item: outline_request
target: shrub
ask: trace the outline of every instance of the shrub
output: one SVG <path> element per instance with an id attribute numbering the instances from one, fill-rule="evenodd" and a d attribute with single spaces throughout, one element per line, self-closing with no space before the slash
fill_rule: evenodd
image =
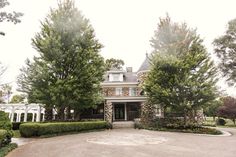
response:
<path id="1" fill-rule="evenodd" d="M 0 149 L 0 157 L 4 157 L 5 156 L 11 151 L 16 148 L 17 148 L 17 144 L 15 143 L 11 143 L 6 146 L 1 148 Z"/>
<path id="2" fill-rule="evenodd" d="M 0 129 L 11 130 L 12 129 L 12 125 L 10 121 L 10 120 L 5 112 L 1 111 L 0 112 Z"/>
<path id="3" fill-rule="evenodd" d="M 216 120 L 216 124 L 219 125 L 220 125 L 224 126 L 226 123 L 226 121 L 224 119 L 220 118 L 219 118 Z"/>
<path id="4" fill-rule="evenodd" d="M 25 123 L 20 125 L 20 132 L 21 136 L 26 137 L 38 136 L 54 134 L 59 134 L 71 132 L 78 132 L 92 130 L 101 129 L 105 129 L 108 127 L 109 127 L 107 123 L 103 121 L 96 121 L 92 122 L 62 122 L 44 123 Z"/>
<path id="5" fill-rule="evenodd" d="M 20 123 L 21 125 L 22 123 L 22 122 L 12 122 L 12 130 L 19 130 Z"/>
<path id="6" fill-rule="evenodd" d="M 0 147 L 2 147 L 10 143 L 11 141 L 12 134 L 8 131 L 6 130 L 1 129 L 0 132 Z"/>

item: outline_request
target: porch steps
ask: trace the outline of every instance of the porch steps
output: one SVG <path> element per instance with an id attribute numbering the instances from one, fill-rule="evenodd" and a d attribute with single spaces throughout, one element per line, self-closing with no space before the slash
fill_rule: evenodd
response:
<path id="1" fill-rule="evenodd" d="M 112 124 L 114 129 L 127 128 L 134 128 L 134 122 L 132 121 L 123 121 L 119 122 L 113 122 Z"/>

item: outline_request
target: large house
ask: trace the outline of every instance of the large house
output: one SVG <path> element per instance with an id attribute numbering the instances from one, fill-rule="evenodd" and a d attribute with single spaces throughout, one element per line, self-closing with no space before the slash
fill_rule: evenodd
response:
<path id="1" fill-rule="evenodd" d="M 144 92 L 142 91 L 141 84 L 145 78 L 150 66 L 148 57 L 147 55 L 144 61 L 137 72 L 133 72 L 131 67 L 126 67 L 126 71 L 122 70 L 113 69 L 105 73 L 104 78 L 104 82 L 102 83 L 102 87 L 104 99 L 104 104 L 99 105 L 97 109 L 88 110 L 82 114 L 81 118 L 103 118 L 107 121 L 111 123 L 117 121 L 132 121 L 137 118 L 140 118 L 141 112 L 141 107 L 147 99 L 144 95 Z M 160 113 L 158 108 L 156 114 Z"/>

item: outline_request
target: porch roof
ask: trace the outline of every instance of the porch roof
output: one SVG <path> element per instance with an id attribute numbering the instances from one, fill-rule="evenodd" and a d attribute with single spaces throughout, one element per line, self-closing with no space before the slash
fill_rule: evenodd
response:
<path id="1" fill-rule="evenodd" d="M 136 96 L 132 97 L 133 96 L 125 97 L 117 97 L 113 96 L 115 97 L 105 97 L 105 100 L 108 102 L 145 102 L 147 99 L 148 98 L 143 96 L 139 96 L 137 97 L 138 96 L 134 97 Z"/>

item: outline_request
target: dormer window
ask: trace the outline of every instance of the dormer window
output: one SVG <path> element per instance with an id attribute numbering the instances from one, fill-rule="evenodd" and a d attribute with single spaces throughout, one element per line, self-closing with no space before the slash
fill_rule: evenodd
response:
<path id="1" fill-rule="evenodd" d="M 109 75 L 109 81 L 122 82 L 123 80 L 123 74 L 121 73 L 112 73 L 110 74 Z"/>

